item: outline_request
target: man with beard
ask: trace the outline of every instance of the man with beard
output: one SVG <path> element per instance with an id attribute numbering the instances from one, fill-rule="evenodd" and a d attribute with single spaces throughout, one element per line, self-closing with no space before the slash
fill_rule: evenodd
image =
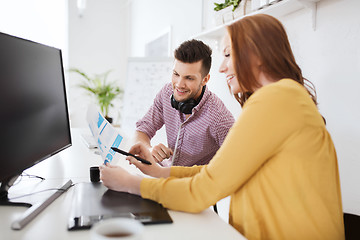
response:
<path id="1" fill-rule="evenodd" d="M 234 118 L 230 112 L 219 98 L 206 87 L 206 85 L 210 78 L 211 57 L 212 51 L 209 46 L 198 40 L 190 40 L 182 43 L 174 52 L 174 64 L 171 83 L 166 84 L 160 91 L 155 98 L 153 104 L 143 118 L 136 123 L 136 141 L 145 143 L 146 146 L 150 148 L 153 156 L 157 162 L 164 166 L 182 166 L 205 165 L 210 161 L 223 142 L 230 128 L 234 122 Z M 151 146 L 151 140 L 155 133 L 165 124 L 168 147 L 162 143 L 155 146 Z"/>

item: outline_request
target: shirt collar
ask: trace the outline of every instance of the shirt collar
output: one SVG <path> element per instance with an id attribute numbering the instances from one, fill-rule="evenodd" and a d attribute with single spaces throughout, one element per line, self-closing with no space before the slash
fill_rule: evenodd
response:
<path id="1" fill-rule="evenodd" d="M 206 86 L 205 91 L 203 95 L 203 96 L 200 101 L 193 109 L 192 114 L 193 114 L 201 109 L 201 108 L 205 103 L 208 99 L 211 93 L 208 88 L 208 86 Z"/>

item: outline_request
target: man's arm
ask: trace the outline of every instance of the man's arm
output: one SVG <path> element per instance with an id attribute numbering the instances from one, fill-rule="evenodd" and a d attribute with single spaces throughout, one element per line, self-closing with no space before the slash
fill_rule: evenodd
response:
<path id="1" fill-rule="evenodd" d="M 147 134 L 140 131 L 136 131 L 135 136 L 135 142 L 140 142 L 144 144 L 147 148 L 151 148 L 151 145 L 149 136 Z"/>
<path id="2" fill-rule="evenodd" d="M 136 142 L 140 142 L 144 144 L 151 152 L 157 163 L 159 163 L 168 158 L 173 154 L 171 149 L 167 146 L 161 143 L 155 146 L 151 146 L 151 140 L 158 130 L 164 125 L 163 106 L 164 102 L 169 101 L 169 96 L 170 98 L 172 91 L 172 87 L 170 82 L 164 86 L 156 96 L 152 105 L 142 119 L 138 120 L 136 124 L 136 133 L 135 138 Z"/>

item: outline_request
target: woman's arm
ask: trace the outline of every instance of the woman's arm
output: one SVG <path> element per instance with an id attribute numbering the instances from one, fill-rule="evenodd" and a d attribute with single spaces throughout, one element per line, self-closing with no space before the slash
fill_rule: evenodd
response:
<path id="1" fill-rule="evenodd" d="M 173 167 L 170 169 L 170 167 L 162 167 L 157 164 L 145 144 L 141 143 L 136 143 L 130 150 L 130 152 L 148 160 L 153 164 L 150 165 L 144 164 L 132 157 L 127 157 L 127 160 L 129 160 L 130 164 L 133 164 L 143 172 L 143 173 L 153 177 L 162 178 L 166 178 L 170 176 L 170 172 L 171 170 L 172 174 L 178 177 L 185 177 L 192 176 L 199 172 L 203 166 L 185 167 Z M 122 168 L 117 166 L 113 166 L 109 164 L 100 166 L 101 175 L 101 179 L 104 185 L 109 188 L 113 190 L 118 191 L 128 192 L 134 194 L 140 195 L 140 184 L 143 177 L 132 175 Z"/>
<path id="2" fill-rule="evenodd" d="M 128 176 L 124 170 L 123 176 L 112 184 L 110 179 L 102 178 L 106 186 L 113 186 L 115 190 L 118 189 L 133 193 L 141 194 L 141 196 L 161 203 L 164 207 L 175 210 L 190 212 L 198 212 L 207 208 L 223 198 L 237 191 L 254 176 L 259 169 L 280 150 L 282 145 L 291 134 L 298 129 L 302 118 L 300 107 L 309 100 L 307 93 L 296 84 L 285 82 L 286 84 L 274 83 L 260 89 L 247 101 L 240 116 L 230 131 L 223 144 L 209 164 L 201 168 L 200 172 L 190 177 L 177 178 L 170 176 L 170 168 L 160 170 L 155 166 L 149 165 L 145 166 L 133 158 L 126 158 L 144 171 L 163 178 L 155 179 Z M 133 147 L 130 152 L 153 162 L 153 158 L 147 148 L 141 144 Z"/>
<path id="3" fill-rule="evenodd" d="M 281 85 L 272 84 L 259 90 L 259 94 L 254 94 L 247 102 L 240 116 L 230 131 L 223 144 L 209 164 L 203 167 L 200 172 L 192 177 L 180 178 L 170 177 L 166 179 L 143 179 L 140 186 L 141 196 L 161 203 L 164 207 L 175 210 L 190 212 L 199 212 L 209 207 L 221 199 L 234 193 L 244 186 L 269 159 L 280 150 L 282 145 L 285 141 L 298 127 L 301 123 L 301 119 L 299 107 L 302 99 L 309 100 L 307 96 L 297 100 L 298 88 L 295 92 L 288 88 L 282 89 Z"/>

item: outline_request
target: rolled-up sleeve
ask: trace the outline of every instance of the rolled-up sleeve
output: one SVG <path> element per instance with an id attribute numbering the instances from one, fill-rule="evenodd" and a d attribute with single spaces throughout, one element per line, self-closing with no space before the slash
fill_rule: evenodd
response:
<path id="1" fill-rule="evenodd" d="M 147 112 L 140 120 L 136 122 L 136 131 L 139 131 L 144 133 L 147 134 L 150 139 L 154 136 L 159 129 L 164 125 L 164 121 L 162 111 L 163 113 L 163 106 L 162 99 L 166 89 L 165 89 L 167 85 L 165 85 L 156 96 L 154 100 L 152 105 Z"/>

